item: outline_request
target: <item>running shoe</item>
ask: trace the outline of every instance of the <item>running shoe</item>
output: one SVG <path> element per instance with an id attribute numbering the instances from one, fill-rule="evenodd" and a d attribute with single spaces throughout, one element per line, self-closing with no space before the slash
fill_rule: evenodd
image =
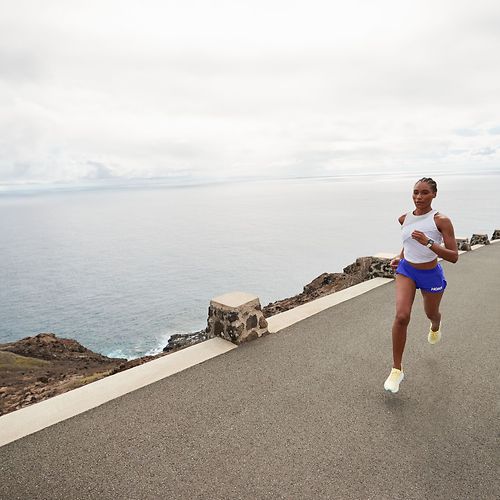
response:
<path id="1" fill-rule="evenodd" d="M 384 389 L 393 393 L 397 393 L 399 389 L 399 385 L 404 378 L 404 374 L 403 371 L 392 367 L 390 374 L 386 380 L 384 384 Z"/>
<path id="2" fill-rule="evenodd" d="M 439 331 L 433 331 L 432 328 L 432 324 L 430 325 L 428 336 L 428 342 L 431 344 L 435 344 L 439 342 L 441 338 L 441 333 L 440 329 L 441 325 L 440 326 L 438 330 Z"/>

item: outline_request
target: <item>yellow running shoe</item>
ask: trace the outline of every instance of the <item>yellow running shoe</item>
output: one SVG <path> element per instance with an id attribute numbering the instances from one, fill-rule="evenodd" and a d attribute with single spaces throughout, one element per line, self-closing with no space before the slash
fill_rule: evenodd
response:
<path id="1" fill-rule="evenodd" d="M 404 378 L 404 374 L 403 371 L 392 367 L 390 374 L 386 380 L 384 384 L 384 389 L 393 393 L 397 393 L 399 389 L 399 385 Z"/>
<path id="2" fill-rule="evenodd" d="M 428 336 L 428 342 L 431 344 L 435 344 L 439 342 L 441 338 L 441 333 L 440 329 L 441 325 L 437 331 L 433 331 L 432 328 L 432 324 L 430 325 Z"/>

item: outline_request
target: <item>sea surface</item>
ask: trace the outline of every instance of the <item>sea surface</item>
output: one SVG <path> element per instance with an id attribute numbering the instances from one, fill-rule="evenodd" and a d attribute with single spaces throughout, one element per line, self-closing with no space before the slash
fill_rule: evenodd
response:
<path id="1" fill-rule="evenodd" d="M 62 337 L 74 338 L 90 349 L 107 355 L 130 358 L 160 352 L 171 334 L 192 332 L 205 328 L 210 298 L 237 290 L 258 294 L 262 305 L 300 293 L 304 285 L 324 272 L 339 272 L 358 257 L 383 252 L 398 253 L 401 247 L 398 217 L 413 208 L 411 193 L 415 178 L 403 174 L 258 181 L 178 187 L 143 187 L 120 189 L 89 189 L 79 191 L 0 195 L 0 344 L 44 332 L 53 332 Z M 500 171 L 486 174 L 448 174 L 436 177 L 439 191 L 433 207 L 452 218 L 457 236 L 469 237 L 474 233 L 492 233 L 500 224 Z"/>

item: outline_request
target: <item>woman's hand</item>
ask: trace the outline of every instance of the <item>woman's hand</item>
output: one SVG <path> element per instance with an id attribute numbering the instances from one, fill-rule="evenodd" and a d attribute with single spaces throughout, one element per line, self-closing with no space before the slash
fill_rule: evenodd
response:
<path id="1" fill-rule="evenodd" d="M 390 261 L 390 265 L 394 271 L 395 270 L 396 270 L 400 262 L 401 258 L 397 257 Z"/>
<path id="2" fill-rule="evenodd" d="M 429 237 L 425 235 L 426 234 L 420 231 L 416 230 L 412 232 L 412 238 L 421 244 L 425 246 L 426 246 L 429 240 Z"/>

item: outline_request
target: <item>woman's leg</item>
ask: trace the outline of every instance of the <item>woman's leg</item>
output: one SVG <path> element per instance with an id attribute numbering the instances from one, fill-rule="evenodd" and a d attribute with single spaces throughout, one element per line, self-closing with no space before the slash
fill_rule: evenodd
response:
<path id="1" fill-rule="evenodd" d="M 441 319 L 441 315 L 439 309 L 440 303 L 444 292 L 435 293 L 422 291 L 422 295 L 424 304 L 424 309 L 426 314 L 428 318 L 431 322 L 431 329 L 435 332 L 439 330 Z"/>
<path id="2" fill-rule="evenodd" d="M 416 290 L 415 282 L 411 279 L 401 274 L 396 274 L 396 314 L 393 325 L 392 330 L 393 356 L 393 367 L 401 370 L 401 363 L 407 335 L 407 328 L 410 320 L 411 312 Z"/>

